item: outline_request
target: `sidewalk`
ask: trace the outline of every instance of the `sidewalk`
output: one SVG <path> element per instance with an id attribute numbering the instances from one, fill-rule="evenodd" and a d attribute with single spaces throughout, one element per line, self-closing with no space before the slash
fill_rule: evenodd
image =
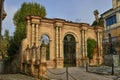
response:
<path id="1" fill-rule="evenodd" d="M 104 66 L 94 67 L 88 67 L 89 72 L 90 72 L 103 75 L 111 75 L 112 73 L 112 67 L 106 66 L 102 65 Z M 120 74 L 120 66 L 116 67 L 114 67 L 114 72 L 113 72 L 115 76 L 119 76 Z"/>
<path id="2" fill-rule="evenodd" d="M 68 68 L 68 73 L 73 76 L 71 77 L 72 76 L 68 76 L 68 80 L 112 80 L 116 77 L 114 76 L 113 76 L 109 75 L 111 76 L 105 75 L 99 75 L 94 73 L 86 72 L 86 69 L 85 68 L 75 67 L 70 67 L 72 68 Z M 65 67 L 64 69 L 49 69 L 49 71 L 47 71 L 47 77 L 48 77 L 54 80 L 67 80 L 66 72 L 65 74 L 64 72 L 66 71 Z M 61 73 L 63 72 L 64 73 L 60 75 L 56 75 L 52 73 L 54 73 L 58 74 Z M 71 78 L 74 77 L 76 79 Z"/>

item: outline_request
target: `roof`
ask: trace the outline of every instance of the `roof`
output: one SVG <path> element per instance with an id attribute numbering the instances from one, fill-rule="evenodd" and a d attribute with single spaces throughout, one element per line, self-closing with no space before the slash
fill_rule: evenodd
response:
<path id="1" fill-rule="evenodd" d="M 113 8 L 110 9 L 101 14 L 101 16 L 102 16 L 107 13 L 111 12 L 113 9 Z"/>
<path id="2" fill-rule="evenodd" d="M 101 14 L 101 16 L 106 15 L 107 13 L 110 13 L 109 15 L 115 12 L 120 11 L 120 6 L 115 8 L 112 8 L 103 13 L 103 14 Z M 113 11 L 113 12 L 112 12 Z M 110 12 L 111 12 L 111 13 Z"/>

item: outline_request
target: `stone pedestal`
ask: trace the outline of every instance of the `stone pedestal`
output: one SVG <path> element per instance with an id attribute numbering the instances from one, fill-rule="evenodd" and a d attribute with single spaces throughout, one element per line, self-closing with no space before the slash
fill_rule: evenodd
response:
<path id="1" fill-rule="evenodd" d="M 107 66 L 112 66 L 113 63 L 115 67 L 116 66 L 119 66 L 119 55 L 112 55 L 108 54 L 110 55 L 105 55 L 104 58 L 104 64 Z"/>
<path id="2" fill-rule="evenodd" d="M 42 62 L 39 68 L 40 71 L 39 75 L 41 76 L 45 76 L 47 71 L 47 66 L 46 62 Z"/>

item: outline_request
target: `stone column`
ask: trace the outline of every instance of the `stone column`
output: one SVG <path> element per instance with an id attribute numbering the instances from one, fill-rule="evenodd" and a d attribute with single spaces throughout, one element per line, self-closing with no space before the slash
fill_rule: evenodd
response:
<path id="1" fill-rule="evenodd" d="M 37 47 L 37 64 L 40 64 L 40 47 Z"/>
<path id="2" fill-rule="evenodd" d="M 32 57 L 31 68 L 31 74 L 34 75 L 34 66 L 36 58 L 36 46 L 37 45 L 33 44 L 32 51 L 32 55 L 31 59 Z"/>
<path id="3" fill-rule="evenodd" d="M 100 65 L 103 61 L 103 54 L 102 41 L 102 32 L 99 32 L 99 47 L 100 51 L 99 53 L 100 61 Z"/>
<path id="4" fill-rule="evenodd" d="M 26 26 L 27 34 L 28 44 L 30 44 L 31 39 L 30 41 L 31 31 L 31 24 L 29 18 L 27 21 L 27 28 Z"/>
<path id="5" fill-rule="evenodd" d="M 83 59 L 85 55 L 84 52 L 84 30 L 80 31 L 82 32 L 81 35 L 82 41 L 81 45 L 82 44 L 81 48 L 82 46 L 82 57 Z"/>
<path id="6" fill-rule="evenodd" d="M 32 48 L 32 61 L 35 62 L 36 60 L 36 45 L 34 44 Z"/>
<path id="7" fill-rule="evenodd" d="M 87 43 L 86 32 L 86 28 L 83 28 L 81 31 L 81 47 L 82 59 L 81 57 L 82 61 L 81 61 L 83 66 L 87 65 L 86 64 L 87 54 Z"/>
<path id="8" fill-rule="evenodd" d="M 46 46 L 44 42 L 43 41 L 40 47 L 40 52 L 41 50 L 40 54 L 41 52 L 40 56 L 40 60 L 41 58 L 40 63 L 41 63 L 39 67 L 40 72 L 39 75 L 44 76 L 45 76 L 46 72 L 46 66 L 47 68 L 46 59 Z"/>
<path id="9" fill-rule="evenodd" d="M 60 26 L 60 30 L 59 28 L 60 32 L 60 36 L 59 37 L 60 41 L 59 39 L 60 43 L 59 41 L 60 47 L 59 45 L 60 50 L 59 48 L 60 51 L 61 52 L 59 53 L 61 58 L 63 55 L 63 44 L 62 46 L 63 43 L 61 38 L 62 36 L 62 29 L 61 31 L 62 28 Z"/>
<path id="10" fill-rule="evenodd" d="M 98 44 L 99 56 L 100 56 L 101 51 L 100 46 L 101 48 L 100 37 L 100 32 L 98 32 Z"/>
<path id="11" fill-rule="evenodd" d="M 100 52 L 99 47 L 99 34 L 98 29 L 96 33 L 97 43 L 97 52 L 96 63 L 99 64 L 100 63 L 99 60 L 99 50 Z"/>
<path id="12" fill-rule="evenodd" d="M 31 75 L 34 75 L 34 65 L 32 61 L 31 66 Z"/>
<path id="13" fill-rule="evenodd" d="M 26 52 L 26 59 L 28 63 L 30 59 L 30 50 L 29 45 L 27 45 Z"/>
<path id="14" fill-rule="evenodd" d="M 101 43 L 100 47 L 101 51 L 100 55 L 102 56 L 103 55 L 103 51 L 102 42 L 102 32 L 100 32 L 100 45 Z"/>
<path id="15" fill-rule="evenodd" d="M 97 45 L 98 43 L 98 58 L 100 55 L 100 35 L 98 31 L 97 33 L 98 41 Z"/>
<path id="16" fill-rule="evenodd" d="M 35 24 L 32 24 L 32 41 L 31 39 L 32 43 L 31 45 L 34 45 L 35 41 Z"/>
<path id="17" fill-rule="evenodd" d="M 83 67 L 84 63 L 84 40 L 83 29 L 81 31 L 81 53 L 82 57 L 81 55 L 81 61 L 80 62 Z"/>
<path id="18" fill-rule="evenodd" d="M 86 32 L 88 31 L 84 30 L 84 46 L 85 52 L 84 50 L 85 54 L 85 58 L 87 58 L 87 43 Z"/>
<path id="19" fill-rule="evenodd" d="M 58 57 L 59 59 L 61 55 L 60 52 L 60 37 L 61 39 L 60 32 L 61 34 L 60 30 L 60 27 L 58 27 Z"/>
<path id="20" fill-rule="evenodd" d="M 56 51 L 56 58 L 58 58 L 58 27 L 57 25 L 55 29 L 56 31 L 56 36 L 55 34 L 56 42 L 55 40 L 56 45 L 55 43 Z"/>
<path id="21" fill-rule="evenodd" d="M 36 45 L 38 48 L 39 44 L 39 26 L 40 25 L 36 24 Z"/>

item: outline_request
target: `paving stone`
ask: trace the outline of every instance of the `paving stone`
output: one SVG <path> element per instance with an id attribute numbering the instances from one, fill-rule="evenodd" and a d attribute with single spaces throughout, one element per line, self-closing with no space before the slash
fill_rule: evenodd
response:
<path id="1" fill-rule="evenodd" d="M 86 72 L 85 68 L 73 67 L 72 68 L 68 68 L 68 73 L 71 74 L 68 76 L 69 80 L 113 80 L 112 77 L 107 77 L 107 76 L 99 75 L 94 73 L 89 73 L 89 72 Z M 66 74 L 63 74 L 63 75 L 55 75 L 55 74 L 51 74 L 55 72 L 57 74 L 57 73 L 60 73 L 60 70 L 62 72 L 65 71 L 65 69 L 50 69 L 51 72 L 48 71 L 47 73 L 47 76 L 49 76 L 50 78 L 56 78 L 57 80 L 68 80 L 66 79 Z M 72 77 L 74 77 L 74 78 L 71 78 L 71 76 L 70 75 L 72 75 Z M 53 72 L 51 73 L 51 72 Z M 74 78 L 75 78 L 75 79 Z"/>
<path id="2" fill-rule="evenodd" d="M 86 72 L 86 68 L 80 67 L 72 67 L 68 68 L 68 72 L 69 74 L 68 76 L 69 80 L 113 80 L 117 78 L 118 77 L 120 76 L 114 76 L 110 75 L 111 68 L 109 67 L 102 66 L 100 67 L 89 67 L 89 72 Z M 50 78 L 52 80 L 67 80 L 66 73 L 66 68 L 62 68 L 64 69 L 49 69 L 48 68 L 46 77 Z M 0 74 L 0 80 L 37 80 L 36 78 L 21 74 Z M 118 68 L 114 69 L 119 73 L 120 70 Z M 108 74 L 107 71 L 108 73 L 109 71 L 109 75 L 105 75 L 103 74 Z M 102 73 L 100 74 L 95 74 L 97 73 Z M 117 80 L 119 80 L 118 78 Z"/>

